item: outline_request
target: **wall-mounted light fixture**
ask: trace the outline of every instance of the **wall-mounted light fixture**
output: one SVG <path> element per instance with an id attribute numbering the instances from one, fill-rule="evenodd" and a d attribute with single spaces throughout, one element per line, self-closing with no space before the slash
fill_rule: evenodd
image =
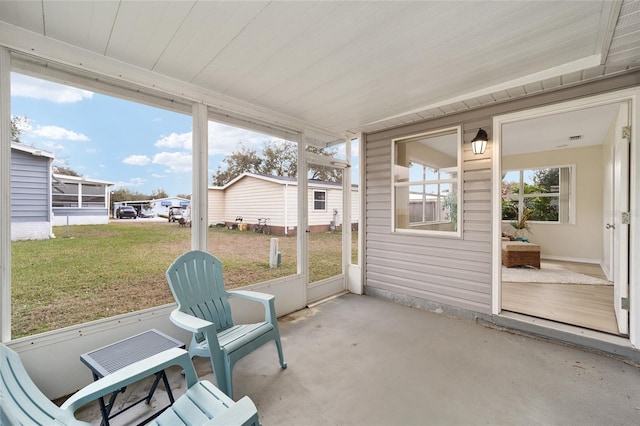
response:
<path id="1" fill-rule="evenodd" d="M 488 141 L 488 136 L 486 132 L 481 128 L 479 128 L 478 132 L 471 142 L 473 154 L 483 154 L 485 153 Z"/>

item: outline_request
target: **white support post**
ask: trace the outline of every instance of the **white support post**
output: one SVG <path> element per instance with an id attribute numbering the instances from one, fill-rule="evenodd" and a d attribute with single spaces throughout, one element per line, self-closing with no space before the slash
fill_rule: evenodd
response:
<path id="1" fill-rule="evenodd" d="M 362 275 L 361 276 L 361 287 L 364 287 L 364 252 L 365 252 L 364 245 L 364 237 L 365 211 L 366 201 L 365 197 L 366 191 L 365 181 L 366 177 L 365 172 L 365 167 L 366 163 L 365 152 L 364 134 L 362 132 L 358 134 L 358 167 L 359 171 L 358 188 L 359 201 L 358 224 L 358 265 L 360 265 Z"/>
<path id="2" fill-rule="evenodd" d="M 5 342 L 11 340 L 11 207 L 11 135 L 10 128 L 11 124 L 10 85 L 11 58 L 8 49 L 0 46 L 0 341 Z"/>
<path id="3" fill-rule="evenodd" d="M 298 190 L 297 194 L 298 202 L 297 242 L 298 248 L 297 269 L 297 273 L 304 275 L 305 291 L 305 304 L 307 300 L 306 291 L 309 282 L 308 265 L 308 236 L 307 232 L 308 226 L 308 211 L 307 213 L 308 194 L 307 190 L 308 186 L 307 168 L 306 147 L 306 136 L 303 134 L 298 143 L 297 159 L 298 183 Z"/>
<path id="4" fill-rule="evenodd" d="M 193 124 L 192 155 L 192 183 L 191 206 L 191 214 L 192 226 L 191 230 L 192 240 L 191 246 L 193 250 L 207 251 L 208 219 L 208 115 L 207 106 L 201 103 L 194 103 L 192 108 Z"/>
<path id="5" fill-rule="evenodd" d="M 352 179 L 351 170 L 351 139 L 345 139 L 345 145 L 347 166 L 343 170 L 343 207 L 342 230 L 342 247 L 343 259 L 342 271 L 345 277 L 345 289 L 349 289 L 348 279 L 349 275 L 348 270 L 351 263 L 351 240 L 352 236 L 351 223 L 352 219 L 351 202 L 352 197 L 351 190 L 351 183 Z"/>

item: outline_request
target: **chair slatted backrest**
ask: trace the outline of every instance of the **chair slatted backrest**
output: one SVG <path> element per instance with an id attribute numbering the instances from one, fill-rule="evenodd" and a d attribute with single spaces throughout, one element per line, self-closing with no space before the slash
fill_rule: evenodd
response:
<path id="1" fill-rule="evenodd" d="M 216 324 L 218 332 L 233 326 L 231 310 L 228 300 L 228 293 L 225 291 L 221 260 L 205 252 L 199 251 L 191 251 L 185 253 L 176 259 L 168 269 L 166 274 L 172 293 L 178 304 L 179 310 Z M 205 336 L 199 335 L 195 339 L 200 342 Z"/>
<path id="2" fill-rule="evenodd" d="M 40 391 L 30 378 L 17 353 L 3 344 L 0 344 L 0 409 L 2 413 L 0 420 L 9 424 L 40 425 L 50 425 L 56 423 L 54 419 L 61 419 L 68 418 L 68 414 L 53 403 Z M 79 423 L 69 419 L 74 424 Z"/>

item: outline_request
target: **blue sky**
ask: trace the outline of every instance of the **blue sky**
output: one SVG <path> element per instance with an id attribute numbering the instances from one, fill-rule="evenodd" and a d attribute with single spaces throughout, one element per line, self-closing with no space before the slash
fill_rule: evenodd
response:
<path id="1" fill-rule="evenodd" d="M 27 116 L 29 123 L 21 137 L 23 143 L 51 152 L 55 155 L 57 165 L 68 167 L 88 178 L 112 182 L 116 188 L 126 188 L 132 191 L 148 194 L 161 188 L 171 196 L 191 193 L 191 116 L 180 114 L 18 74 L 11 73 L 11 116 Z M 209 122 L 209 178 L 226 154 L 236 151 L 241 143 L 246 147 L 259 150 L 268 142 L 278 140 L 273 137 L 217 123 Z M 356 163 L 352 171 L 355 180 L 358 174 Z M 353 144 L 353 152 L 357 154 L 357 145 Z"/>

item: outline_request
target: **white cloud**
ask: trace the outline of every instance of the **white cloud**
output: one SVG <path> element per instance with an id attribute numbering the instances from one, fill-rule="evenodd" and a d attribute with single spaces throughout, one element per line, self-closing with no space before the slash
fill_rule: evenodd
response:
<path id="1" fill-rule="evenodd" d="M 182 173 L 191 172 L 192 168 L 192 158 L 191 154 L 176 152 L 162 152 L 154 155 L 152 163 L 167 166 L 166 173 Z"/>
<path id="2" fill-rule="evenodd" d="M 192 132 L 182 133 L 183 134 L 172 133 L 168 136 L 162 136 L 159 140 L 155 142 L 155 146 L 159 148 L 167 148 L 180 149 L 191 150 L 192 142 Z"/>
<path id="3" fill-rule="evenodd" d="M 249 149 L 261 149 L 265 143 L 274 140 L 281 141 L 281 139 L 214 122 L 209 122 L 208 135 L 209 133 L 209 155 L 221 154 L 225 155 L 238 150 L 240 144 Z M 192 151 L 192 132 L 180 133 L 182 134 L 173 133 L 167 136 L 163 136 L 154 143 L 157 148 L 181 149 L 188 151 Z"/>
<path id="4" fill-rule="evenodd" d="M 52 140 L 86 141 L 90 140 L 86 135 L 69 130 L 63 128 L 58 126 L 37 126 L 36 128 L 31 130 L 30 134 L 35 136 Z"/>
<path id="5" fill-rule="evenodd" d="M 58 153 L 64 150 L 64 146 L 58 143 L 56 143 L 52 141 L 46 141 L 41 145 L 48 151 L 54 153 Z"/>
<path id="6" fill-rule="evenodd" d="M 240 144 L 247 148 L 257 150 L 261 149 L 266 142 L 281 139 L 266 135 L 214 122 L 209 122 L 208 130 L 209 136 L 209 155 L 222 154 L 228 154 L 238 150 Z"/>
<path id="7" fill-rule="evenodd" d="M 140 166 L 148 165 L 151 160 L 147 155 L 131 155 L 127 157 L 123 160 L 124 164 Z"/>
<path id="8" fill-rule="evenodd" d="M 143 178 L 133 178 L 128 181 L 119 181 L 114 183 L 115 188 L 130 187 L 140 187 L 145 185 L 148 181 L 147 179 Z"/>
<path id="9" fill-rule="evenodd" d="M 93 93 L 89 91 L 47 81 L 15 73 L 11 73 L 11 92 L 12 96 L 24 97 L 41 100 L 45 100 L 57 103 L 73 103 L 92 98 Z"/>

